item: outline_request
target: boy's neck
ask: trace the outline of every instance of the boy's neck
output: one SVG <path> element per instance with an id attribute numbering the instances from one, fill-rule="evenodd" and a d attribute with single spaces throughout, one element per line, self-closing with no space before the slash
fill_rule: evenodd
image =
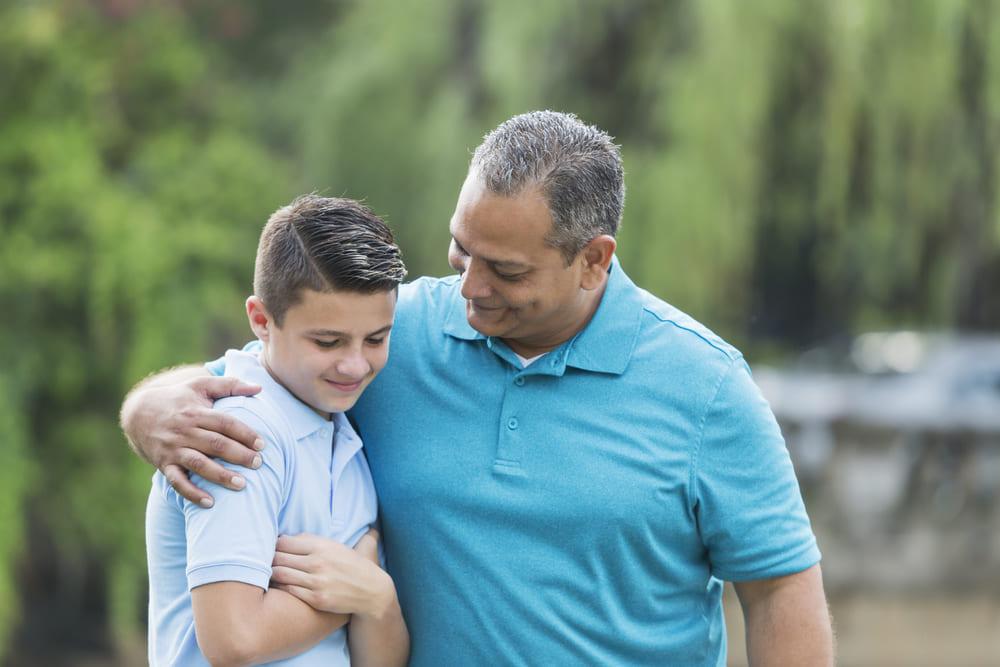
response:
<path id="1" fill-rule="evenodd" d="M 287 391 L 296 399 L 325 420 L 330 421 L 333 419 L 332 413 L 319 410 L 308 403 L 304 401 L 293 392 L 271 368 L 267 358 L 267 346 L 263 343 L 259 357 L 261 365 L 274 380 Z"/>

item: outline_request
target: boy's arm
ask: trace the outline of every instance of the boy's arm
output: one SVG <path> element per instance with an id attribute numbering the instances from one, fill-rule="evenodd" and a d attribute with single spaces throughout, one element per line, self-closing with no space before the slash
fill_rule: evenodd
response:
<path id="1" fill-rule="evenodd" d="M 225 489 L 218 490 L 215 509 L 208 511 L 186 501 L 178 501 L 184 515 L 185 526 L 187 583 L 191 590 L 197 640 L 203 652 L 214 664 L 237 665 L 267 661 L 275 657 L 293 655 L 312 646 L 348 619 L 320 612 L 282 591 L 272 590 L 268 583 L 278 535 L 278 520 L 289 488 L 294 444 L 275 435 L 261 416 L 251 409 L 246 399 L 230 399 L 230 404 L 217 408 L 261 433 L 267 442 L 260 467 L 246 472 L 247 489 L 238 493 Z M 191 481 L 201 488 L 209 483 L 203 478 L 195 475 Z M 176 501 L 175 491 L 166 491 Z"/>
<path id="2" fill-rule="evenodd" d="M 212 665 L 241 666 L 287 658 L 309 649 L 349 620 L 350 616 L 318 611 L 284 591 L 273 588 L 265 591 L 253 585 L 231 581 L 224 581 L 197 587 L 191 591 L 197 641 L 201 650 Z"/>
<path id="3" fill-rule="evenodd" d="M 203 507 L 212 507 L 212 495 L 188 481 L 188 470 L 210 481 L 233 490 L 240 490 L 245 484 L 244 478 L 209 458 L 218 457 L 237 465 L 253 468 L 258 451 L 264 446 L 257 433 L 237 420 L 212 409 L 214 400 L 227 396 L 255 394 L 261 389 L 233 378 L 213 377 L 203 366 L 189 365 L 162 371 L 138 383 L 125 398 L 120 413 L 121 427 L 134 451 L 161 471 L 173 488 L 184 498 Z"/>
<path id="4" fill-rule="evenodd" d="M 313 535 L 281 536 L 276 547 L 272 580 L 276 587 L 289 592 L 313 607 L 330 611 L 352 611 L 352 616 L 347 632 L 352 665 L 379 667 L 402 667 L 409 657 L 409 638 L 392 579 L 379 565 L 377 530 L 369 530 L 352 549 L 335 541 Z"/>
<path id="5" fill-rule="evenodd" d="M 410 648 L 409 636 L 395 592 L 394 585 L 386 573 L 392 594 L 380 614 L 373 615 L 355 614 L 347 631 L 352 665 L 359 667 L 402 667 L 408 661 Z M 377 565 L 379 561 L 377 540 L 372 536 L 374 530 L 364 536 L 355 549 Z"/>

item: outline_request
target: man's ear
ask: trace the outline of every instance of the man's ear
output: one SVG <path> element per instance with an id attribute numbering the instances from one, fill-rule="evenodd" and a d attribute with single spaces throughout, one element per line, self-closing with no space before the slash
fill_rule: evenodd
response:
<path id="1" fill-rule="evenodd" d="M 616 240 L 609 235 L 601 235 L 591 240 L 581 252 L 581 256 L 583 264 L 583 274 L 581 278 L 581 287 L 586 290 L 592 290 L 597 289 L 603 285 L 613 256 L 616 248 Z"/>
<path id="2" fill-rule="evenodd" d="M 261 341 L 268 342 L 271 327 L 274 326 L 273 320 L 259 297 L 254 294 L 247 298 L 245 305 L 247 315 L 250 326 L 254 333 Z"/>

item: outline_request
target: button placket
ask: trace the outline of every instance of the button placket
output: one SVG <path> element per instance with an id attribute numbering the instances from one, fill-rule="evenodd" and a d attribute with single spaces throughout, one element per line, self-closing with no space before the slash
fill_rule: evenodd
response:
<path id="1" fill-rule="evenodd" d="M 494 466 L 495 471 L 507 474 L 519 474 L 523 447 L 523 420 L 522 407 L 526 405 L 525 378 L 519 375 L 508 381 L 505 392 L 498 427 L 498 441 Z"/>

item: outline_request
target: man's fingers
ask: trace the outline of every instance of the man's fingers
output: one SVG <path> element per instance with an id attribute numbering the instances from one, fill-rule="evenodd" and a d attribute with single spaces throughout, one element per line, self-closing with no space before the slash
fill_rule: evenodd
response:
<path id="1" fill-rule="evenodd" d="M 242 444 L 212 429 L 211 431 L 212 421 L 209 417 L 201 423 L 208 423 L 208 428 L 195 429 L 190 434 L 190 439 L 187 444 L 210 457 L 219 458 L 231 463 L 254 469 L 259 468 L 263 461 L 262 456 L 259 452 L 249 449 Z"/>
<path id="2" fill-rule="evenodd" d="M 281 566 L 274 566 L 272 570 L 271 580 L 276 583 L 291 586 L 295 586 L 307 588 L 312 582 L 312 578 L 310 574 L 297 569 Z"/>
<path id="3" fill-rule="evenodd" d="M 208 398 L 212 400 L 228 396 L 247 396 L 257 394 L 262 388 L 258 385 L 247 383 L 232 377 L 200 377 L 190 381 L 191 386 Z"/>
<path id="4" fill-rule="evenodd" d="M 200 428 L 218 435 L 223 439 L 218 453 L 212 453 L 233 463 L 247 465 L 256 452 L 264 449 L 265 443 L 254 430 L 239 420 L 229 415 L 213 410 L 202 415 L 197 423 Z M 248 448 L 253 451 L 239 452 L 239 458 L 230 459 L 224 455 L 223 451 L 237 451 L 228 448 L 228 444 L 238 448 Z"/>
<path id="5" fill-rule="evenodd" d="M 226 468 L 217 462 L 210 459 L 200 452 L 194 449 L 181 449 L 179 464 L 189 471 L 196 474 L 209 481 L 233 490 L 241 490 L 247 485 L 244 477 Z"/>
<path id="6" fill-rule="evenodd" d="M 165 465 L 161 471 L 169 484 L 177 493 L 189 501 L 205 508 L 210 508 L 214 503 L 212 496 L 199 488 L 190 481 L 183 468 L 176 465 Z"/>

